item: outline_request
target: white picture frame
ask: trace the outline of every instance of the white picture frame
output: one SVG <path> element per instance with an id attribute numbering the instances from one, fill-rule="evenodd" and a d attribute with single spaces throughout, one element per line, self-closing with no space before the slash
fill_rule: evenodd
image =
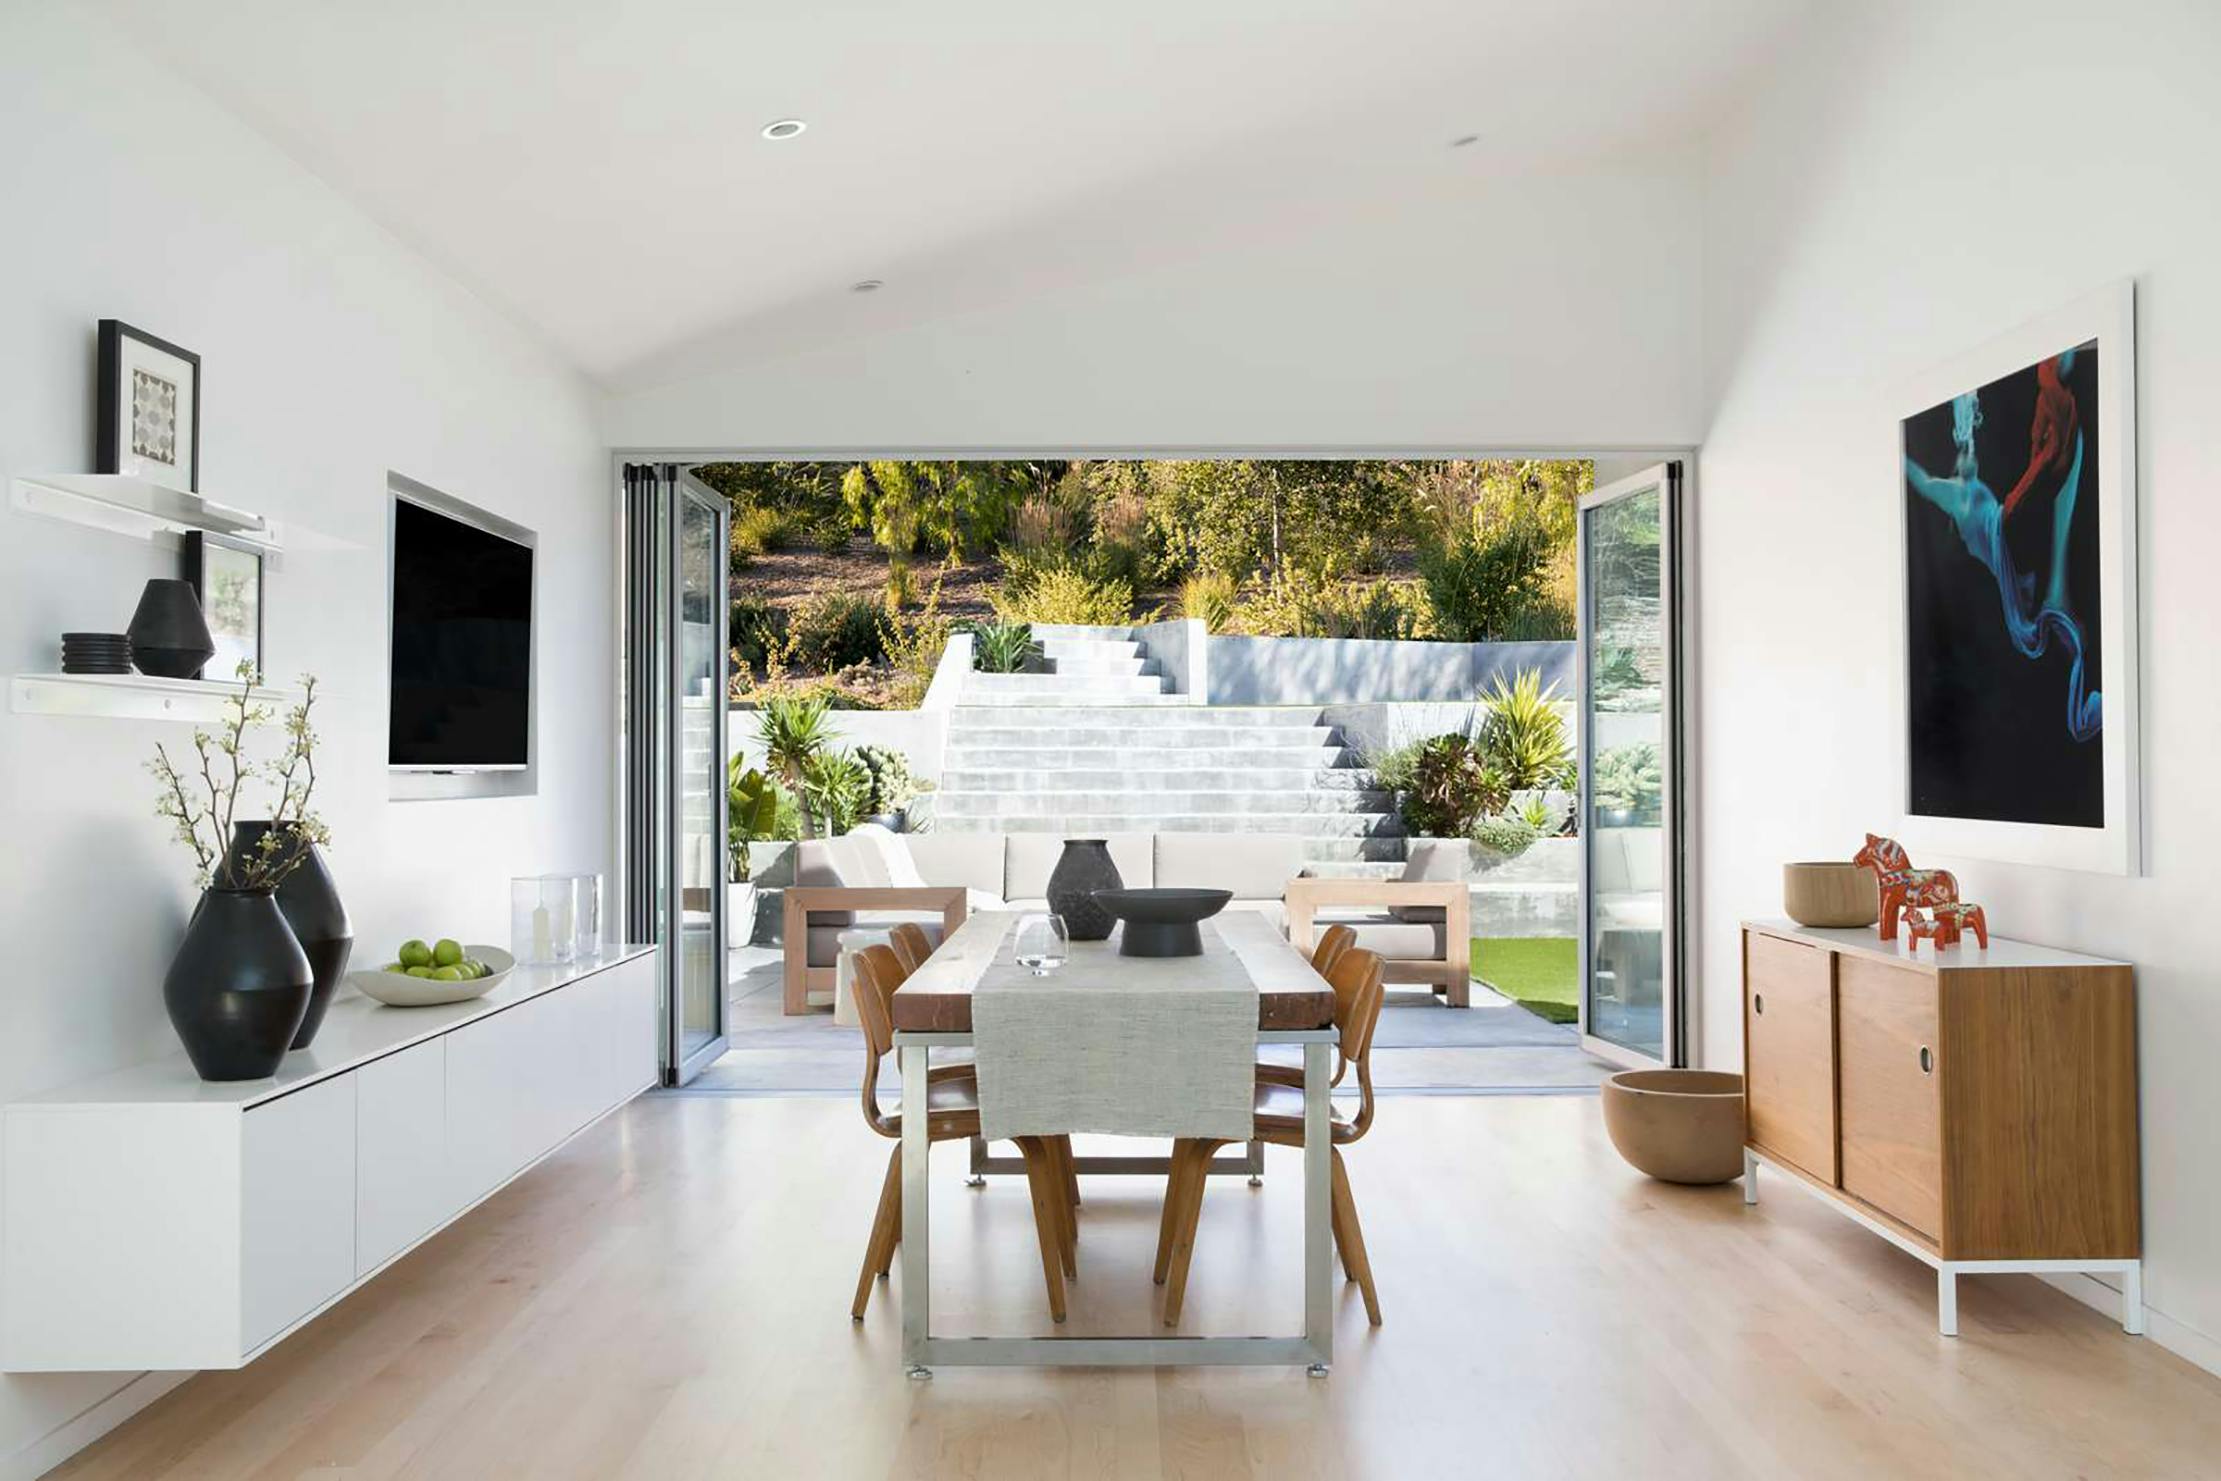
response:
<path id="1" fill-rule="evenodd" d="M 1898 531 L 1897 647 L 1900 665 L 1896 723 L 1898 837 L 1919 864 L 1936 855 L 2117 875 L 2142 873 L 2138 643 L 2139 628 L 2134 285 L 2124 280 L 2018 327 L 1907 381 L 1893 426 L 1896 492 L 1890 506 Z M 1960 396 L 2095 340 L 2098 361 L 2096 488 L 2099 576 L 2099 657 L 2102 752 L 2102 824 L 2091 828 L 1914 812 L 1909 497 L 1904 423 Z"/>

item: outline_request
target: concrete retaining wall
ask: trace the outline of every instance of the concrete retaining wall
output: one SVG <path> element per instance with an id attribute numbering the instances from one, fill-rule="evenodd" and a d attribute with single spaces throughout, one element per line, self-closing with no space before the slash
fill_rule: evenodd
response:
<path id="1" fill-rule="evenodd" d="M 1539 669 L 1544 682 L 1570 695 L 1574 677 L 1574 644 L 1568 642 L 1462 644 L 1421 641 L 1222 636 L 1207 639 L 1208 703 L 1215 705 L 1287 705 L 1470 700 L 1502 678 L 1507 682 L 1524 670 Z"/>

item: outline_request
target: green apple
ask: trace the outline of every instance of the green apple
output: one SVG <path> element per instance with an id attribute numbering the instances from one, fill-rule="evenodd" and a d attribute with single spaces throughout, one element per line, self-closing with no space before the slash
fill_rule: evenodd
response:
<path id="1" fill-rule="evenodd" d="M 429 966 L 417 965 L 405 969 L 407 975 L 412 977 L 429 979 L 434 976 L 435 969 Z"/>
<path id="2" fill-rule="evenodd" d="M 433 950 L 422 939 L 412 939 L 402 944 L 397 953 L 397 957 L 404 968 L 410 968 L 430 965 L 433 961 Z"/>
<path id="3" fill-rule="evenodd" d="M 452 965 L 443 965 L 432 970 L 429 975 L 433 980 L 445 982 L 458 982 L 464 980 L 464 976 L 459 967 Z"/>
<path id="4" fill-rule="evenodd" d="M 460 943 L 450 938 L 443 938 L 437 942 L 432 951 L 431 960 L 434 965 L 440 967 L 450 967 L 460 962 L 464 955 L 463 948 Z"/>
<path id="5" fill-rule="evenodd" d="M 393 961 L 383 965 L 380 970 L 389 973 L 404 973 L 406 969 L 403 964 L 398 961 Z"/>
<path id="6" fill-rule="evenodd" d="M 491 975 L 491 968 L 483 960 L 475 958 L 466 958 L 465 963 L 471 970 L 473 980 Z"/>

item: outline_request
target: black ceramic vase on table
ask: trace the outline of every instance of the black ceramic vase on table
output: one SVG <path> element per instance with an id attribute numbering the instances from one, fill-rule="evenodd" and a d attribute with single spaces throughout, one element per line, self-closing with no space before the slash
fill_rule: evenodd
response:
<path id="1" fill-rule="evenodd" d="M 164 1000 L 170 1018 L 196 1070 L 204 1080 L 221 1081 L 267 1078 L 276 1072 L 301 1025 L 315 984 L 309 961 L 280 912 L 273 892 L 211 889 L 204 893 L 164 981 Z"/>
<path id="2" fill-rule="evenodd" d="M 142 673 L 159 677 L 194 678 L 215 654 L 215 646 L 191 582 L 175 578 L 148 580 L 128 629 L 132 660 Z"/>
<path id="3" fill-rule="evenodd" d="M 320 850 L 312 842 L 299 865 L 284 877 L 275 894 L 276 905 L 310 963 L 314 984 L 307 1010 L 290 1048 L 307 1048 L 316 1034 L 335 991 L 345 973 L 353 942 L 351 924 Z M 236 861 L 260 850 L 271 826 L 266 820 L 235 823 L 230 856 Z M 288 835 L 276 847 L 288 856 L 299 845 Z"/>
<path id="4" fill-rule="evenodd" d="M 1049 909 L 1064 919 L 1070 940 L 1097 941 L 1107 938 L 1116 922 L 1110 913 L 1092 898 L 1096 890 L 1122 888 L 1123 882 L 1103 839 L 1068 839 L 1047 883 L 1046 898 Z"/>

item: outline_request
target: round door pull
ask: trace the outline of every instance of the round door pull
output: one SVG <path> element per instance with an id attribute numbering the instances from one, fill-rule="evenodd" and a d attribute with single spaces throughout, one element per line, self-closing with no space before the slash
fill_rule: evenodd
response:
<path id="1" fill-rule="evenodd" d="M 1921 1045 L 1918 1052 L 1918 1059 L 1921 1070 L 1925 1074 L 1932 1074 L 1934 1067 L 1934 1057 L 1931 1049 L 1925 1045 Z"/>

